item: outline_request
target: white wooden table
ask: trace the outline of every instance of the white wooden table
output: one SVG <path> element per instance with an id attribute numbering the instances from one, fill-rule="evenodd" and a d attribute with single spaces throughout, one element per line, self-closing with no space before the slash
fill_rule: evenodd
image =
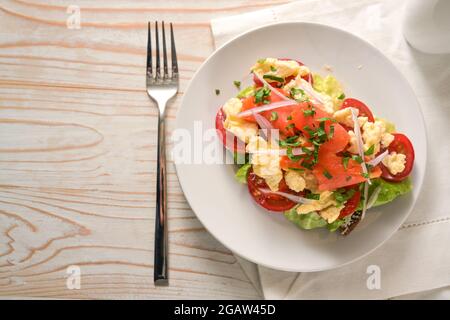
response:
<path id="1" fill-rule="evenodd" d="M 153 285 L 153 252 L 156 164 L 156 131 L 157 111 L 146 95 L 144 75 L 147 21 L 162 20 L 174 22 L 182 81 L 179 96 L 168 108 L 168 135 L 173 127 L 177 109 L 186 84 L 200 65 L 214 49 L 209 22 L 212 17 L 236 14 L 286 2 L 265 0 L 206 1 L 124 0 L 0 0 L 0 297 L 18 298 L 37 297 L 60 298 L 259 298 L 258 294 L 231 253 L 214 239 L 201 225 L 187 203 L 180 188 L 172 163 L 168 163 L 170 267 L 170 287 L 160 288 Z M 67 267 L 77 265 L 81 271 L 81 289 L 67 289 Z M 81 29 L 67 28 L 67 20 L 76 12 L 71 5 L 80 7 Z"/>

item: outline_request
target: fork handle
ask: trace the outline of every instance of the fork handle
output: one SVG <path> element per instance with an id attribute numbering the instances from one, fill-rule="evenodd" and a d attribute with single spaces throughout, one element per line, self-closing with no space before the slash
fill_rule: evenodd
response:
<path id="1" fill-rule="evenodd" d="M 168 239 L 167 238 L 167 205 L 166 166 L 165 137 L 165 123 L 164 116 L 160 112 L 158 120 L 158 140 L 157 163 L 157 175 L 156 198 L 155 234 L 154 263 L 154 281 L 155 285 L 168 285 L 168 283 L 167 246 Z"/>

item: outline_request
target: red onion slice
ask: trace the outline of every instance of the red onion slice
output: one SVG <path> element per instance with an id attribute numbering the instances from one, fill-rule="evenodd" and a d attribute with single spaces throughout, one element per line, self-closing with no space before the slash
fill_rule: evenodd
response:
<path id="1" fill-rule="evenodd" d="M 261 130 L 260 131 L 261 136 L 267 141 L 271 141 L 273 143 L 277 143 L 274 139 L 275 134 L 272 134 L 274 129 L 272 125 L 269 120 L 268 120 L 263 116 L 259 114 L 255 113 L 253 113 L 253 115 L 259 126 Z"/>
<path id="2" fill-rule="evenodd" d="M 384 152 L 380 154 L 376 157 L 368 162 L 367 163 L 372 166 L 375 166 L 379 164 L 389 153 L 388 149 L 387 151 L 386 149 Z"/>
<path id="3" fill-rule="evenodd" d="M 287 154 L 287 149 L 264 149 L 262 150 L 258 150 L 254 152 L 250 152 L 248 153 L 255 154 L 277 154 L 281 156 L 286 156 Z M 292 154 L 295 155 L 300 155 L 304 154 L 303 150 L 300 148 L 293 148 L 292 150 Z"/>
<path id="4" fill-rule="evenodd" d="M 372 193 L 370 197 L 367 202 L 367 209 L 369 209 L 373 206 L 376 201 L 381 190 L 382 189 L 381 186 L 378 186 Z"/>
<path id="5" fill-rule="evenodd" d="M 323 100 L 319 95 L 319 94 L 315 92 L 316 91 L 312 88 L 311 84 L 303 79 L 302 80 L 301 78 L 299 87 L 303 90 L 310 96 L 315 100 L 321 104 L 325 103 L 324 102 Z"/>
<path id="6" fill-rule="evenodd" d="M 258 107 L 257 107 L 243 111 L 237 114 L 238 117 L 245 117 L 253 115 L 253 114 L 271 110 L 287 106 L 289 106 L 299 104 L 295 101 L 291 100 L 287 101 L 282 101 L 276 102 Z"/>
<path id="7" fill-rule="evenodd" d="M 363 207 L 361 217 L 361 222 L 364 218 L 367 210 L 368 187 L 369 185 L 368 183 L 364 183 L 364 196 Z"/>
<path id="8" fill-rule="evenodd" d="M 274 129 L 274 128 L 268 119 L 263 116 L 255 112 L 252 112 L 253 115 L 258 124 L 261 129 L 271 130 Z M 254 109 L 249 109 L 252 110 Z"/>
<path id="9" fill-rule="evenodd" d="M 272 191 L 269 189 L 257 189 L 260 191 L 264 193 L 270 193 L 278 195 L 286 198 L 296 203 L 306 204 L 311 203 L 311 201 L 313 200 L 298 196 L 288 193 L 277 191 Z"/>
<path id="10" fill-rule="evenodd" d="M 292 148 L 291 151 L 292 149 L 292 154 L 295 155 L 301 155 L 306 153 L 301 149 L 303 148 Z M 280 148 L 279 153 L 281 156 L 286 156 L 287 154 L 287 149 L 281 149 Z"/>

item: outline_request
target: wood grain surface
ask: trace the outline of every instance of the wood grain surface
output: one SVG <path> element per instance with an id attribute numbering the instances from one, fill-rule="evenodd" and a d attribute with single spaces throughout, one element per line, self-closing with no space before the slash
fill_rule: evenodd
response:
<path id="1" fill-rule="evenodd" d="M 172 131 L 181 96 L 194 72 L 214 49 L 209 21 L 215 17 L 236 14 L 286 2 L 277 0 L 235 0 L 231 1 L 181 0 L 115 0 L 0 0 L 0 297 L 19 298 L 35 297 L 96 299 L 119 298 L 221 298 L 226 299 L 259 298 L 259 294 L 245 275 L 233 255 L 205 230 L 189 207 L 180 188 L 172 163 L 168 163 L 170 268 L 170 287 L 155 288 L 153 284 L 153 241 L 154 231 L 157 109 L 146 96 L 144 75 L 147 21 L 162 20 L 174 22 L 181 75 L 181 88 L 176 100 L 168 108 L 168 134 Z M 66 286 L 67 268 L 72 265 L 80 266 L 82 273 L 80 290 L 70 290 Z M 67 29 L 67 7 L 77 4 L 81 11 L 81 29 Z"/>

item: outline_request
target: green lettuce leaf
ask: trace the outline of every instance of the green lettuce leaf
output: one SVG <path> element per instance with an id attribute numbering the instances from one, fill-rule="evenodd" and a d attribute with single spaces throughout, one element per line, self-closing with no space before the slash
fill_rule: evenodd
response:
<path id="1" fill-rule="evenodd" d="M 383 122 L 386 128 L 386 130 L 389 134 L 390 133 L 396 132 L 396 129 L 395 124 L 383 118 L 380 118 L 376 117 L 376 120 Z"/>
<path id="2" fill-rule="evenodd" d="M 298 214 L 296 210 L 297 206 L 296 206 L 290 210 L 289 210 L 284 213 L 285 217 L 291 222 L 298 226 L 299 228 L 308 230 L 313 229 L 326 227 L 330 232 L 336 231 L 341 225 L 345 223 L 345 219 L 340 219 L 335 221 L 331 223 L 327 223 L 327 221 L 321 217 L 317 212 L 313 212 L 306 214 Z"/>
<path id="3" fill-rule="evenodd" d="M 238 170 L 235 175 L 236 180 L 241 183 L 246 183 L 247 181 L 247 174 L 251 167 L 251 164 L 249 163 L 242 165 Z"/>
<path id="4" fill-rule="evenodd" d="M 341 225 L 345 223 L 345 220 L 341 219 L 337 220 L 333 221 L 335 222 L 329 223 L 327 225 L 327 229 L 331 232 L 333 232 L 337 230 Z"/>
<path id="5" fill-rule="evenodd" d="M 254 87 L 252 86 L 250 86 L 243 89 L 238 93 L 237 98 L 241 99 L 246 98 L 254 94 Z"/>
<path id="6" fill-rule="evenodd" d="M 326 227 L 328 223 L 321 217 L 316 212 L 312 212 L 307 214 L 298 214 L 296 210 L 296 206 L 294 208 L 290 210 L 285 212 L 285 214 L 284 214 L 287 219 L 295 224 L 300 228 L 310 230 L 308 229 L 313 229 L 317 228 Z"/>
<path id="7" fill-rule="evenodd" d="M 234 164 L 236 164 L 239 168 L 245 164 L 249 163 L 250 159 L 249 158 L 249 154 L 245 153 L 246 154 L 235 152 L 233 154 L 233 158 Z"/>
<path id="8" fill-rule="evenodd" d="M 382 179 L 375 179 L 371 180 L 372 184 L 369 188 L 369 198 L 372 193 L 377 187 L 381 187 L 381 189 L 377 199 L 374 204 L 373 207 L 379 206 L 393 201 L 394 199 L 411 191 L 413 186 L 412 185 L 410 178 L 408 178 L 400 182 L 389 182 Z M 361 210 L 363 205 L 363 200 L 361 200 L 359 205 L 358 210 Z"/>

